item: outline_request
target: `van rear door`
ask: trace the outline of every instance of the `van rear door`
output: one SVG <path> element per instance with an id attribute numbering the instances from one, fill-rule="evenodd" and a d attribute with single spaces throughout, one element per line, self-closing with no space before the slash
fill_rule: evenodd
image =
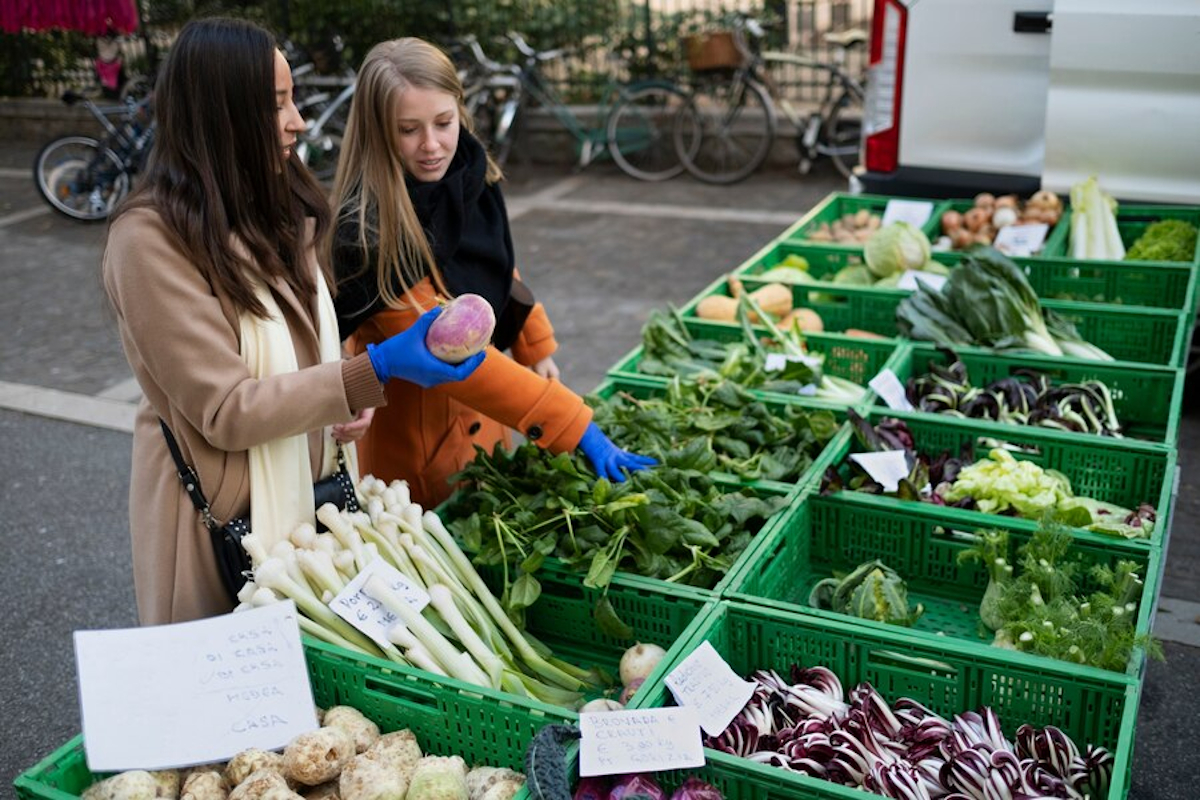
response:
<path id="1" fill-rule="evenodd" d="M 873 192 L 950 194 L 983 186 L 993 191 L 1029 192 L 1038 189 L 1043 164 L 1045 119 L 1051 45 L 1050 17 L 1055 0 L 876 0 L 872 37 L 872 65 L 868 80 L 864 187 Z M 895 147 L 890 155 L 871 141 L 886 143 L 890 124 Z M 899 81 L 887 73 L 899 63 Z"/>
<path id="2" fill-rule="evenodd" d="M 1046 102 L 1044 187 L 1064 195 L 1071 185 L 1096 174 L 1105 190 L 1119 199 L 1183 203 L 1200 203 L 1200 3 L 1190 0 L 1056 0 L 1053 19 L 1053 42 L 1049 66 L 1050 82 Z"/>

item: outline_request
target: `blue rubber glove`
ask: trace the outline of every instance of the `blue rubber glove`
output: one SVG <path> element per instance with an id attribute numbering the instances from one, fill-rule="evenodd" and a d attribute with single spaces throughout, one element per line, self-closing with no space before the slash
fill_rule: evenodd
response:
<path id="1" fill-rule="evenodd" d="M 430 388 L 446 382 L 460 381 L 468 377 L 485 360 L 485 353 L 481 352 L 456 365 L 450 364 L 434 356 L 428 349 L 425 343 L 426 334 L 431 324 L 442 312 L 442 307 L 436 307 L 422 315 L 410 328 L 378 344 L 367 344 L 367 351 L 377 376 L 382 384 L 391 379 L 400 379 L 412 382 L 424 388 Z"/>
<path id="2" fill-rule="evenodd" d="M 622 470 L 637 471 L 658 463 L 655 459 L 629 452 L 618 447 L 609 439 L 595 423 L 590 423 L 579 443 L 578 447 L 589 460 L 600 477 L 606 478 L 613 482 L 624 482 L 626 475 Z"/>

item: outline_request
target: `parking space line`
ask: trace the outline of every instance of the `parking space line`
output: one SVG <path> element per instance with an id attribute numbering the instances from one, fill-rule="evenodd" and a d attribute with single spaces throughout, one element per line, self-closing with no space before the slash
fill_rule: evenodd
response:
<path id="1" fill-rule="evenodd" d="M 136 410 L 135 404 L 76 393 L 21 384 L 0 381 L 0 408 L 102 428 L 132 433 Z"/>
<path id="2" fill-rule="evenodd" d="M 506 205 L 510 222 L 537 208 L 546 206 L 555 207 L 561 202 L 560 198 L 583 185 L 585 177 L 577 175 L 556 182 L 545 189 L 526 196 L 518 196 L 511 198 L 506 198 Z"/>
<path id="3" fill-rule="evenodd" d="M 23 169 L 11 168 L 0 168 L 0 178 L 9 179 L 29 179 L 31 176 L 31 171 L 27 168 Z"/>
<path id="4" fill-rule="evenodd" d="M 121 402 L 136 403 L 142 396 L 142 390 L 136 379 L 131 377 L 115 384 L 96 394 L 94 397 Z"/>
<path id="5" fill-rule="evenodd" d="M 558 199 L 548 206 L 547 210 L 583 213 L 667 218 L 717 222 L 755 223 L 789 225 L 802 216 L 802 212 L 786 212 L 758 210 L 725 209 L 663 204 L 646 204 L 604 201 L 587 201 Z"/>
<path id="6" fill-rule="evenodd" d="M 50 213 L 51 209 L 47 206 L 31 207 L 31 208 L 16 212 L 0 218 L 0 228 L 10 225 L 25 221 Z"/>

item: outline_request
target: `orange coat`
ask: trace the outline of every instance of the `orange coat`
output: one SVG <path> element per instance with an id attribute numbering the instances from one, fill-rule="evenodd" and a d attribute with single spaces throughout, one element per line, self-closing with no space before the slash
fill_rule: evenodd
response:
<path id="1" fill-rule="evenodd" d="M 389 482 L 398 478 L 408 482 L 413 500 L 430 509 L 444 501 L 454 490 L 448 479 L 474 458 L 476 445 L 490 452 L 497 444 L 510 445 L 509 428 L 521 431 L 528 440 L 557 453 L 575 449 L 593 415 L 581 398 L 558 381 L 543 378 L 527 368 L 558 349 L 551 325 L 540 302 L 530 313 L 510 357 L 489 345 L 484 363 L 466 380 L 427 389 L 399 379 L 386 383 L 387 405 L 377 409 L 370 430 L 358 444 L 361 471 Z M 419 315 L 415 310 L 387 310 L 374 315 L 359 327 L 347 344 L 355 354 L 364 352 L 368 343 L 377 343 L 410 327 Z M 426 309 L 436 302 L 428 279 L 412 289 L 414 297 Z"/>

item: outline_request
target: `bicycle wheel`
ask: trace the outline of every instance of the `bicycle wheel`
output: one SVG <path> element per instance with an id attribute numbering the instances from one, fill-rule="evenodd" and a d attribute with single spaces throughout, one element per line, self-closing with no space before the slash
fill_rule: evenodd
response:
<path id="1" fill-rule="evenodd" d="M 859 162 L 864 105 L 862 93 L 852 89 L 846 89 L 834 105 L 821 133 L 822 144 L 818 147 L 818 151 L 829 156 L 837 170 L 845 177 L 850 178 Z"/>
<path id="2" fill-rule="evenodd" d="M 609 115 L 607 126 L 607 146 L 610 154 L 619 167 L 630 176 L 647 181 L 662 181 L 682 173 L 684 168 L 674 145 L 673 135 L 674 117 L 686 105 L 687 99 L 683 92 L 671 86 L 646 86 L 624 91 Z"/>
<path id="3" fill-rule="evenodd" d="M 761 166 L 768 156 L 775 137 L 776 125 L 774 106 L 764 87 L 752 80 L 727 79 L 715 76 L 701 79 L 696 85 L 687 106 L 676 115 L 674 136 L 676 150 L 686 170 L 701 181 L 717 184 L 731 184 L 746 178 Z"/>
<path id="4" fill-rule="evenodd" d="M 55 211 L 73 219 L 84 221 L 99 221 L 107 218 L 120 200 L 129 192 L 130 178 L 117 154 L 92 137 L 82 136 L 70 136 L 53 141 L 43 147 L 36 157 L 34 165 L 34 181 L 41 195 Z"/>
<path id="5" fill-rule="evenodd" d="M 490 153 L 493 159 L 502 168 L 510 156 L 517 131 L 519 99 L 510 95 L 503 97 L 495 90 L 485 86 L 480 88 L 466 98 L 466 106 L 472 117 L 475 135 Z"/>

